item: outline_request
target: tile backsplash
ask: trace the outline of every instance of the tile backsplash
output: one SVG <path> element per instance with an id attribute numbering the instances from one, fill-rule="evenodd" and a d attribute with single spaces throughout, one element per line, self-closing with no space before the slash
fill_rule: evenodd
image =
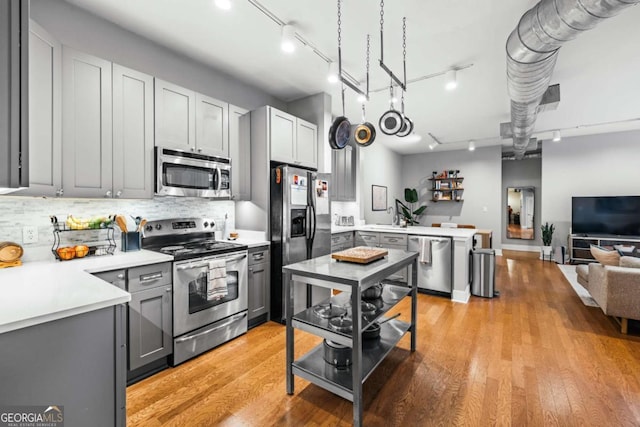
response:
<path id="1" fill-rule="evenodd" d="M 217 234 L 220 234 L 223 226 L 225 214 L 228 215 L 230 228 L 235 228 L 234 201 L 212 201 L 207 199 L 175 197 L 157 197 L 153 199 L 83 199 L 10 196 L 0 196 L 0 241 L 11 241 L 21 244 L 24 249 L 23 261 L 53 260 L 51 249 L 53 242 L 53 229 L 50 223 L 50 215 L 56 215 L 61 222 L 70 214 L 80 218 L 101 215 L 119 214 L 145 217 L 149 220 L 178 217 L 201 217 L 215 220 Z M 23 226 L 36 226 L 38 231 L 38 243 L 23 244 L 22 239 Z M 116 241 L 119 249 L 120 243 L 120 233 L 116 226 Z"/>

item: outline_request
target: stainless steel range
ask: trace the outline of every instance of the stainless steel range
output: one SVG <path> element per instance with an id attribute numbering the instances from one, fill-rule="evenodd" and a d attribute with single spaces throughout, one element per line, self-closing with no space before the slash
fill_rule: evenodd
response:
<path id="1" fill-rule="evenodd" d="M 185 218 L 183 219 L 170 219 L 148 222 L 144 230 L 142 244 L 143 248 L 168 254 L 174 256 L 173 271 L 173 308 L 174 366 L 247 332 L 248 286 L 248 259 L 247 246 L 231 242 L 215 240 L 214 221 L 200 218 Z"/>

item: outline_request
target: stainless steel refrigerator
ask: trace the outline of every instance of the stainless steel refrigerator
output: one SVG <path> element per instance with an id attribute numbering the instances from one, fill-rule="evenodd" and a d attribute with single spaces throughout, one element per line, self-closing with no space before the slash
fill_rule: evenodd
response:
<path id="1" fill-rule="evenodd" d="M 316 172 L 287 165 L 272 166 L 270 177 L 270 223 L 271 257 L 271 319 L 280 322 L 285 322 L 282 275 L 282 266 L 329 254 L 331 250 L 331 231 L 330 174 L 320 174 Z M 316 304 L 330 296 L 330 290 L 294 281 L 294 313 Z"/>

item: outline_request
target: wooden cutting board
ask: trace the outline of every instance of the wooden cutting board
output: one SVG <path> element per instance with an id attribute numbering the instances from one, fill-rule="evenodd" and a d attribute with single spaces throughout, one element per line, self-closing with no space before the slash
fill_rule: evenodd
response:
<path id="1" fill-rule="evenodd" d="M 382 258 L 389 254 L 386 249 L 375 248 L 360 246 L 333 253 L 331 257 L 339 261 L 354 262 L 352 263 L 366 264 Z"/>
<path id="2" fill-rule="evenodd" d="M 20 259 L 23 254 L 23 248 L 19 244 L 11 242 L 0 242 L 0 262 L 4 262 L 11 263 Z"/>

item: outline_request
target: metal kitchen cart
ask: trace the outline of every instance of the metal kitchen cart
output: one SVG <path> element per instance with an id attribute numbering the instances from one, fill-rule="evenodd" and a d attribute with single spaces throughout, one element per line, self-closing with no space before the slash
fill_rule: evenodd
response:
<path id="1" fill-rule="evenodd" d="M 301 377 L 337 395 L 353 402 L 354 426 L 362 426 L 363 416 L 362 397 L 363 383 L 406 333 L 411 332 L 411 351 L 415 352 L 416 340 L 417 277 L 417 253 L 389 248 L 387 257 L 365 265 L 337 261 L 327 255 L 283 267 L 283 278 L 286 319 L 286 385 L 288 394 L 294 394 L 294 375 Z M 290 281 L 296 281 L 322 287 L 336 289 L 344 292 L 330 298 L 333 303 L 340 304 L 350 301 L 353 326 L 351 334 L 337 332 L 330 328 L 328 320 L 315 316 L 313 307 L 293 314 L 293 288 Z M 299 329 L 352 348 L 352 365 L 345 369 L 338 369 L 324 361 L 322 343 L 298 359 L 294 361 L 294 328 Z M 411 265 L 411 286 L 385 284 L 382 298 L 383 304 L 373 314 L 363 317 L 361 311 L 361 292 L 409 265 Z M 363 345 L 362 331 L 377 320 L 406 296 L 411 296 L 411 324 L 395 319 L 382 324 L 379 342 Z"/>

